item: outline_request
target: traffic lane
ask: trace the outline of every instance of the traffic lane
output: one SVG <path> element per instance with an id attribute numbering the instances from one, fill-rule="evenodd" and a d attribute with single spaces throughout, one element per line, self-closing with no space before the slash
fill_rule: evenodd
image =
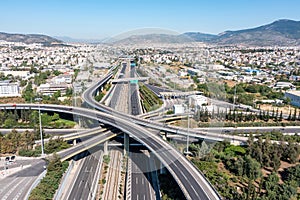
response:
<path id="1" fill-rule="evenodd" d="M 22 168 L 22 166 L 29 165 L 37 164 L 36 163 L 40 160 L 38 159 L 34 159 L 22 160 L 17 158 L 19 157 L 16 157 L 15 160 L 11 161 L 5 161 L 5 159 L 3 158 L 1 159 L 0 164 L 0 173 L 3 169 L 4 171 L 4 169 L 6 165 L 7 169 L 20 168 Z"/>
<path id="2" fill-rule="evenodd" d="M 173 175 L 173 176 L 177 177 L 182 174 L 181 178 L 184 177 L 189 177 L 182 180 L 184 180 L 180 186 L 183 189 L 187 190 L 188 195 L 193 198 L 201 197 L 203 199 L 208 199 L 207 195 L 205 191 L 209 192 L 210 191 L 205 182 L 204 184 L 205 179 L 199 179 L 195 180 L 195 177 L 203 176 L 197 172 L 189 162 L 189 161 L 181 159 L 181 162 L 177 163 L 176 166 L 172 165 L 176 160 L 182 158 L 182 155 L 181 155 L 168 144 L 161 144 L 152 138 L 157 136 L 150 137 L 137 129 L 132 127 L 127 124 L 122 124 L 122 127 L 126 128 L 133 136 L 135 138 L 140 141 L 153 150 L 159 155 L 160 155 L 163 160 L 167 165 L 166 167 L 170 170 Z M 180 178 L 175 181 L 181 180 Z M 166 146 L 170 146 L 168 149 Z M 203 186 L 206 189 L 202 189 Z M 185 170 L 191 171 L 189 172 Z M 193 183 L 194 185 L 190 185 Z"/>
<path id="3" fill-rule="evenodd" d="M 166 147 L 160 144 L 151 138 L 152 137 L 147 136 L 140 132 L 138 132 L 134 129 L 131 129 L 130 132 L 133 132 L 137 139 L 142 141 L 147 146 L 151 148 L 158 154 L 162 157 L 167 166 L 166 166 L 169 170 L 172 175 L 178 178 L 174 180 L 178 181 L 180 180 L 179 186 L 183 189 L 185 189 L 191 199 L 209 199 L 206 193 L 210 190 L 203 181 L 202 179 L 194 179 L 200 175 L 194 171 L 196 170 L 191 168 L 191 164 L 185 164 L 188 162 L 184 160 L 179 156 L 177 156 L 178 152 L 170 147 L 166 149 Z"/>
<path id="4" fill-rule="evenodd" d="M 140 113 L 140 104 L 138 96 L 138 92 L 137 85 L 133 84 L 130 84 L 130 91 L 131 107 L 131 114 L 134 115 L 139 115 Z"/>
<path id="5" fill-rule="evenodd" d="M 45 170 L 44 167 L 47 163 L 43 160 L 39 160 L 39 161 L 30 167 L 27 168 L 13 174 L 1 180 L 0 183 L 1 188 L 0 191 L 0 196 L 2 196 L 1 200 L 12 199 L 24 199 L 27 193 L 31 186 L 41 173 Z"/>
<path id="6" fill-rule="evenodd" d="M 151 191 L 153 191 L 152 187 L 151 189 L 152 184 L 151 177 L 150 179 L 149 173 L 149 169 L 148 165 L 149 165 L 148 159 L 150 159 L 142 152 L 131 152 L 130 154 L 132 162 L 132 174 L 131 191 L 131 195 L 132 199 L 152 199 L 151 196 Z"/>
<path id="7" fill-rule="evenodd" d="M 200 197 L 202 199 L 208 199 L 208 195 L 212 199 L 216 199 L 211 193 L 210 186 L 206 180 L 202 175 L 199 170 L 198 170 L 187 160 L 183 157 L 179 155 L 180 153 L 174 149 L 170 147 L 171 148 L 166 148 L 161 144 L 154 140 L 146 139 L 148 138 L 144 138 L 144 143 L 148 145 L 154 149 L 161 156 L 162 156 L 164 161 L 169 165 L 170 169 L 174 171 L 173 176 L 178 177 L 182 184 L 181 186 L 185 188 L 192 199 L 196 199 Z"/>
<path id="8" fill-rule="evenodd" d="M 37 163 L 32 164 L 32 166 L 24 169 L 15 173 L 16 174 L 10 175 L 13 177 L 23 177 L 38 176 L 46 169 L 44 168 L 46 165 L 46 161 L 42 159 L 41 159 L 36 162 Z"/>
<path id="9" fill-rule="evenodd" d="M 104 133 L 87 140 L 70 148 L 65 150 L 62 152 L 58 153 L 61 158 L 64 158 L 71 154 L 73 154 L 75 152 L 80 151 L 83 147 L 87 147 L 92 145 L 109 137 L 115 134 L 116 133 L 110 132 L 112 131 L 108 131 Z"/>
<path id="10" fill-rule="evenodd" d="M 98 182 L 98 180 L 96 180 L 95 179 L 96 170 L 101 170 L 97 168 L 100 161 L 100 157 L 102 153 L 101 151 L 98 151 L 92 154 L 92 158 L 89 165 L 90 167 L 85 169 L 85 173 L 84 177 L 87 179 L 83 181 L 84 187 L 84 188 L 82 195 L 82 199 L 84 200 L 89 199 L 93 199 L 96 197 L 93 197 L 93 189 L 92 187 L 94 183 L 94 181 L 96 181 L 97 184 Z"/>
<path id="11" fill-rule="evenodd" d="M 249 128 L 245 127 L 239 127 L 235 128 L 231 127 L 229 128 L 225 127 L 221 127 L 219 128 L 212 128 L 204 129 L 204 131 L 223 131 L 221 132 L 225 134 L 228 133 L 260 133 L 269 132 L 278 131 L 284 134 L 287 133 L 287 134 L 291 134 L 300 133 L 300 128 L 280 127 L 265 128 L 257 127 L 254 128 L 254 127 Z M 202 129 L 197 129 L 200 130 Z"/>
<path id="12" fill-rule="evenodd" d="M 89 153 L 86 151 L 81 154 L 83 157 L 84 155 L 83 162 L 83 163 L 75 180 L 68 197 L 67 198 L 67 199 L 71 199 L 73 200 L 77 198 L 75 197 L 77 197 L 81 198 L 80 197 L 82 190 L 77 189 L 80 188 L 82 183 L 82 179 L 78 178 L 82 176 L 81 173 L 84 173 L 81 171 L 87 167 L 87 163 L 88 163 L 87 159 L 91 159 L 87 157 Z"/>
<path id="13" fill-rule="evenodd" d="M 88 199 L 92 197 L 92 193 L 91 189 L 92 183 L 94 179 L 94 175 L 97 169 L 98 161 L 99 163 L 101 152 L 100 154 L 100 151 L 91 154 L 85 157 L 84 160 L 83 164 L 77 177 L 69 195 L 68 199 L 76 200 L 80 200 L 80 199 L 84 200 Z M 87 154 L 88 153 L 84 154 L 87 155 Z"/>
<path id="14" fill-rule="evenodd" d="M 2 197 L 1 200 L 21 199 L 24 199 L 26 195 L 32 184 L 33 184 L 36 179 L 36 177 L 21 177 L 23 178 L 18 178 L 16 183 L 14 184 L 1 194 Z"/>
<path id="15" fill-rule="evenodd" d="M 190 162 L 179 156 L 174 159 L 174 156 L 179 153 L 178 152 L 174 152 L 174 150 L 169 150 L 165 151 L 160 151 L 160 155 L 164 155 L 164 160 L 169 164 L 170 168 L 174 171 L 176 175 L 179 179 L 183 185 L 184 186 L 189 185 L 189 187 L 185 187 L 192 200 L 193 199 L 209 199 L 208 197 L 212 198 L 210 199 L 215 199 L 211 194 L 210 196 L 210 192 L 209 184 L 208 186 L 205 182 L 205 178 L 201 175 L 199 177 L 199 171 L 190 164 L 183 164 L 189 162 Z M 157 149 L 161 148 L 159 143 L 155 142 L 154 142 Z M 172 157 L 173 155 L 173 159 L 171 159 Z"/>
<path id="16" fill-rule="evenodd" d="M 138 126 L 136 126 L 133 124 L 117 118 L 117 123 L 121 124 L 117 127 L 120 127 L 120 129 L 124 129 L 125 131 L 126 132 L 132 135 L 139 141 L 141 141 L 145 143 L 144 139 L 139 137 L 144 137 L 147 135 L 138 135 L 138 132 L 144 132 L 151 135 L 151 133 L 150 133 L 144 129 Z M 114 126 L 116 126 L 116 118 L 112 118 L 111 116 L 106 116 L 101 114 L 102 118 L 106 118 L 106 120 L 102 120 L 100 116 L 100 118 L 99 120 Z M 80 113 L 87 114 L 87 116 L 91 116 L 91 111 L 85 110 L 87 111 L 81 110 L 78 107 L 78 110 L 80 110 Z M 43 105 L 43 108 L 49 108 L 53 109 L 53 106 L 47 106 Z M 129 129 L 124 125 L 134 126 L 132 127 L 134 128 Z M 182 157 L 182 155 L 177 154 L 176 157 Z M 186 187 L 190 187 L 188 186 L 182 186 L 183 190 Z M 164 158 L 159 158 L 164 162 L 165 162 Z M 151 145 L 147 144 L 148 147 L 151 147 Z M 173 174 L 176 178 L 176 174 L 173 173 Z M 190 164 L 184 163 L 187 165 L 192 165 Z M 187 197 L 189 194 L 186 193 Z M 64 109 L 69 109 L 68 107 Z M 97 115 L 96 113 L 95 111 L 95 115 Z M 155 140 L 159 140 L 158 138 Z M 168 145 L 166 144 L 164 143 L 164 145 Z M 160 156 L 159 153 L 158 155 Z M 163 142 L 162 140 L 161 142 Z M 213 189 L 212 190 L 213 192 Z"/>

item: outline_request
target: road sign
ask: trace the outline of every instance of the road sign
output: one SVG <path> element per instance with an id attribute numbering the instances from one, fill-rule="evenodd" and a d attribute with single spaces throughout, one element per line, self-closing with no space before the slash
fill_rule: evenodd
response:
<path id="1" fill-rule="evenodd" d="M 130 80 L 130 84 L 138 84 L 138 80 Z"/>

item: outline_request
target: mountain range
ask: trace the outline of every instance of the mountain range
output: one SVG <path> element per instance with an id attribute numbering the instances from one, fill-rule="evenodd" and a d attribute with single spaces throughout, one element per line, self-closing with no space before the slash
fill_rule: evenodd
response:
<path id="1" fill-rule="evenodd" d="M 284 20 L 279 20 L 274 22 L 270 24 L 265 25 L 250 29 L 241 30 L 235 31 L 227 31 L 223 33 L 218 35 L 212 42 L 219 44 L 234 44 L 257 45 L 257 46 L 264 45 L 262 46 L 271 45 L 300 45 L 300 21 L 296 21 L 283 19 Z"/>
<path id="2" fill-rule="evenodd" d="M 9 42 L 20 42 L 28 44 L 35 43 L 40 43 L 45 45 L 49 45 L 53 44 L 62 43 L 62 41 L 49 36 L 38 34 L 16 34 L 0 32 L 0 40 L 3 40 Z"/>
<path id="3" fill-rule="evenodd" d="M 153 34 L 145 35 L 134 35 L 120 41 L 117 41 L 117 43 L 127 43 L 125 44 L 134 43 L 153 43 L 157 42 L 172 43 L 188 42 L 192 41 L 201 42 L 220 45 L 236 45 L 259 46 L 295 46 L 300 45 L 300 21 L 296 21 L 284 19 L 278 20 L 272 23 L 254 28 L 234 31 L 226 31 L 217 35 L 203 33 L 197 32 L 188 32 L 178 35 Z"/>
<path id="4" fill-rule="evenodd" d="M 179 35 L 169 34 L 153 34 L 132 35 L 124 39 L 118 40 L 111 39 L 101 40 L 91 40 L 75 39 L 68 37 L 52 37 L 44 35 L 34 34 L 12 34 L 0 32 L 0 40 L 3 40 L 13 42 L 34 43 L 41 43 L 46 45 L 64 42 L 100 43 L 104 41 L 109 41 L 112 43 L 118 44 L 157 43 L 177 43 L 190 42 L 194 41 L 220 45 L 237 45 L 260 46 L 295 46 L 300 45 L 300 21 L 297 21 L 285 19 L 280 19 L 269 24 L 253 28 L 233 31 L 226 31 L 217 35 L 197 32 L 187 32 Z"/>

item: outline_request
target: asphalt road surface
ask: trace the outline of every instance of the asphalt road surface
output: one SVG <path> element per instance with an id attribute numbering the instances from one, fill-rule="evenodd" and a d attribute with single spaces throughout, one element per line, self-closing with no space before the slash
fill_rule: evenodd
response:
<path id="1" fill-rule="evenodd" d="M 78 175 L 74 184 L 67 199 L 72 200 L 81 200 L 94 199 L 93 195 L 92 186 L 96 180 L 95 179 L 96 170 L 99 170 L 98 166 L 99 166 L 101 159 L 100 159 L 102 155 L 102 151 L 97 151 L 95 152 L 90 154 L 86 153 L 88 155 L 82 159 L 85 159 Z"/>
<path id="2" fill-rule="evenodd" d="M 153 184 L 150 167 L 149 159 L 144 152 L 148 150 L 142 151 L 140 151 L 136 146 L 135 148 L 131 147 L 130 158 L 132 160 L 131 165 L 132 163 L 131 171 L 132 169 L 131 178 L 131 199 L 134 200 L 155 200 L 155 194 Z"/>
<path id="3" fill-rule="evenodd" d="M 41 160 L 37 160 L 33 161 L 32 166 L 15 173 L 0 180 L 0 196 L 1 200 L 19 200 L 17 199 L 23 200 L 31 186 L 38 177 L 44 170 L 44 166 L 46 165 L 46 161 L 39 159 Z"/>

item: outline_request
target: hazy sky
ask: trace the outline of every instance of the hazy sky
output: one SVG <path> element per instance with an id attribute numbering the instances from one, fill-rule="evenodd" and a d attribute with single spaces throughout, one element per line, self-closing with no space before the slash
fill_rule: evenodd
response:
<path id="1" fill-rule="evenodd" d="M 4 32 L 19 33 L 40 33 L 55 36 L 69 36 L 75 38 L 87 38 L 99 39 L 116 35 L 136 29 L 154 27 L 164 29 L 172 30 L 180 33 L 190 31 L 196 31 L 216 34 L 228 30 L 234 30 L 248 28 L 266 24 L 278 19 L 287 19 L 300 20 L 300 0 L 193 0 L 90 0 L 0 0 L 0 31 Z"/>

